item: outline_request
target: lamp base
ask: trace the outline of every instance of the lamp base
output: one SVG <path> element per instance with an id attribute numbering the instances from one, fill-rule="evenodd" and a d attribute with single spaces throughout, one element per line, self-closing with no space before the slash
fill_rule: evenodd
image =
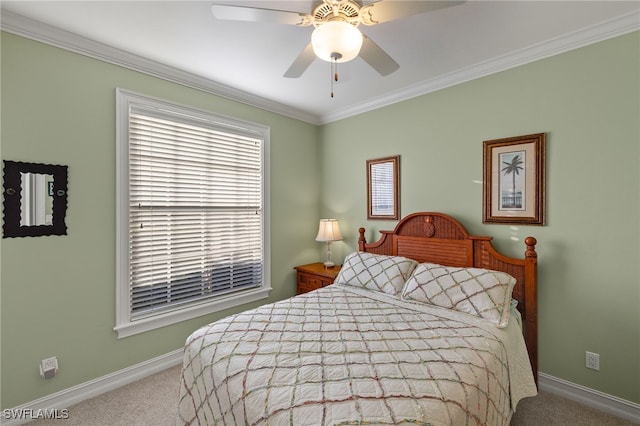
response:
<path id="1" fill-rule="evenodd" d="M 336 264 L 332 261 L 328 260 L 323 263 L 323 264 L 325 268 L 333 268 L 335 265 Z"/>

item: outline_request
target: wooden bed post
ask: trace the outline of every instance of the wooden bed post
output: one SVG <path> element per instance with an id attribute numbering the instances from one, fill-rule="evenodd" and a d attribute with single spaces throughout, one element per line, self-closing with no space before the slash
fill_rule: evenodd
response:
<path id="1" fill-rule="evenodd" d="M 525 243 L 527 247 L 525 254 L 525 287 L 525 308 L 526 316 L 525 339 L 528 350 L 536 385 L 538 384 L 538 374 L 537 323 L 537 254 L 535 250 L 535 246 L 538 241 L 532 236 L 525 238 Z"/>
<path id="2" fill-rule="evenodd" d="M 359 233 L 358 246 L 359 251 L 364 251 L 364 248 L 366 243 L 366 239 L 364 235 L 365 233 L 365 229 L 364 227 L 360 227 L 359 229 Z"/>

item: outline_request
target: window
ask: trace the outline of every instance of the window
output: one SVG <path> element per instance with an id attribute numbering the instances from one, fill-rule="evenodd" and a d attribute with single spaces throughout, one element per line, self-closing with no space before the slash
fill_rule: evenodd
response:
<path id="1" fill-rule="evenodd" d="M 269 128 L 172 104 L 117 89 L 117 245 L 116 330 L 120 338 L 198 316 L 268 297 L 268 237 L 265 204 L 266 200 Z"/>

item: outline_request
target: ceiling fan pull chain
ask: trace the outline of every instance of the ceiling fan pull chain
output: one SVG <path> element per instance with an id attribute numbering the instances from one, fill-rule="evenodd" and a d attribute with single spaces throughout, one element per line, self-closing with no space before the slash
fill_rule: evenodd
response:
<path id="1" fill-rule="evenodd" d="M 338 52 L 332 52 L 331 55 L 331 95 L 332 99 L 334 97 L 333 88 L 333 83 L 335 79 L 336 83 L 338 81 L 338 77 L 337 66 L 338 60 L 342 58 L 342 54 Z"/>
<path id="2" fill-rule="evenodd" d="M 334 95 L 334 89 L 333 91 L 334 85 L 334 77 L 336 82 L 337 80 L 337 65 L 336 58 L 334 57 L 332 62 L 331 63 L 331 73 L 330 77 L 331 85 L 331 96 L 333 99 Z"/>

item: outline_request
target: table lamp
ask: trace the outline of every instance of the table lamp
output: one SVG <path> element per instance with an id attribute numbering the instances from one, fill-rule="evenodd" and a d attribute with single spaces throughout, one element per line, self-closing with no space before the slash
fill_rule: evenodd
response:
<path id="1" fill-rule="evenodd" d="M 327 261 L 324 262 L 324 266 L 328 268 L 335 266 L 335 263 L 331 259 L 331 242 L 336 241 L 342 240 L 342 237 L 339 226 L 339 223 L 337 219 L 321 219 L 319 225 L 318 233 L 316 237 L 316 241 L 325 242 L 327 243 Z"/>

